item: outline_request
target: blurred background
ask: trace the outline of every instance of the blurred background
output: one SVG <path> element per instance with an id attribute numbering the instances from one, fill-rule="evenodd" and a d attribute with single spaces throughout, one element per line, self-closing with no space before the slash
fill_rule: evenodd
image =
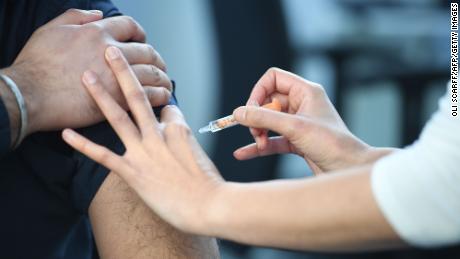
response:
<path id="1" fill-rule="evenodd" d="M 209 121 L 232 113 L 233 109 L 245 103 L 254 84 L 267 69 L 274 66 L 292 71 L 312 81 L 322 84 L 352 132 L 371 145 L 404 147 L 416 139 L 423 125 L 437 107 L 437 99 L 446 91 L 446 83 L 449 77 L 449 58 L 450 16 L 449 1 L 435 0 L 230 0 L 142 0 L 132 1 L 112 0 L 122 12 L 135 18 L 146 30 L 149 42 L 160 52 L 167 63 L 170 77 L 176 81 L 179 104 L 198 139 L 227 180 L 248 182 L 279 178 L 307 177 L 311 174 L 305 162 L 294 155 L 273 156 L 252 161 L 239 162 L 233 158 L 232 153 L 235 149 L 252 141 L 247 128 L 237 127 L 216 134 L 198 135 L 197 130 Z M 457 248 L 424 251 L 414 250 L 402 252 L 339 255 L 295 252 L 252 247 L 221 241 L 222 258 L 270 259 L 278 258 L 460 258 Z"/>

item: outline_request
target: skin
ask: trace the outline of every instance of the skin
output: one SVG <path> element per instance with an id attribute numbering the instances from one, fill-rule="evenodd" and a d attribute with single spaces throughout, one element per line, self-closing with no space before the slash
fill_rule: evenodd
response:
<path id="1" fill-rule="evenodd" d="M 107 91 L 126 108 L 116 80 L 104 59 L 104 50 L 109 45 L 116 45 L 122 50 L 136 75 L 145 89 L 152 105 L 156 106 L 166 104 L 170 97 L 171 83 L 165 72 L 165 64 L 158 53 L 149 45 L 145 43 L 145 34 L 143 30 L 132 18 L 124 16 L 102 19 L 101 11 L 87 11 L 71 9 L 36 30 L 11 66 L 0 71 L 14 80 L 24 97 L 29 118 L 27 131 L 27 135 L 39 131 L 62 129 L 66 127 L 84 127 L 102 121 L 103 117 L 95 104 L 84 89 L 81 79 L 81 74 L 90 66 L 91 70 L 98 74 L 106 83 Z M 0 92 L 3 99 L 12 100 L 5 103 L 9 114 L 12 134 L 11 138 L 13 143 L 18 133 L 19 123 L 19 116 L 18 107 L 11 91 L 1 81 Z"/>
<path id="2" fill-rule="evenodd" d="M 216 240 L 213 238 L 184 233 L 164 221 L 152 211 L 126 183 L 116 174 L 110 173 L 100 187 L 89 208 L 89 214 L 98 251 L 101 258 L 176 258 L 211 259 L 220 257 Z"/>
<path id="3" fill-rule="evenodd" d="M 292 89 L 282 89 L 276 97 L 284 102 L 283 108 L 291 114 L 270 111 L 256 107 L 242 107 L 233 112 L 237 120 L 244 125 L 260 128 L 266 128 L 285 134 L 280 146 L 269 144 L 262 155 L 271 153 L 294 152 L 303 156 L 322 172 L 338 166 L 348 167 L 313 179 L 265 182 L 248 184 L 231 183 L 223 181 L 218 171 L 194 138 L 179 109 L 174 106 L 164 107 L 159 122 L 148 107 L 148 101 L 140 84 L 125 59 L 115 47 L 108 47 L 107 52 L 117 51 L 119 55 L 113 59 L 109 59 L 109 63 L 118 80 L 134 118 L 135 124 L 128 115 L 111 97 L 97 81 L 85 86 L 127 148 L 126 154 L 120 156 L 69 129 L 63 131 L 63 139 L 76 149 L 117 173 L 156 214 L 180 230 L 191 233 L 214 236 L 251 244 L 296 249 L 324 251 L 367 250 L 400 247 L 405 246 L 382 215 L 373 197 L 369 181 L 372 161 L 389 152 L 369 148 L 350 134 L 323 92 L 319 91 L 319 87 L 297 77 L 291 78 L 288 87 L 294 81 L 307 92 L 296 93 L 291 96 L 302 96 L 296 101 L 307 103 L 312 111 L 321 111 L 315 116 L 319 122 L 315 126 L 327 131 L 319 138 L 303 138 L 294 133 L 307 117 L 310 126 L 314 124 L 313 115 L 297 115 L 294 107 L 302 107 L 281 95 L 289 96 Z M 236 152 L 236 156 L 243 159 L 261 155 L 261 151 L 252 145 Z M 307 146 L 326 142 L 334 152 L 324 152 L 325 147 L 311 149 Z M 351 153 L 367 163 L 357 167 L 346 153 Z M 318 134 L 308 128 L 301 128 L 302 134 Z M 351 147 L 343 147 L 338 140 L 353 142 Z M 275 119 L 283 119 L 275 123 L 276 127 L 267 127 Z M 310 89 L 316 89 L 312 96 L 308 97 Z M 255 98 L 260 102 L 264 95 Z M 268 96 L 271 92 L 261 89 Z M 334 155 L 334 159 L 329 159 L 328 154 Z M 276 80 L 274 84 L 281 84 L 280 80 Z M 285 73 L 276 69 L 275 73 Z"/>
<path id="4" fill-rule="evenodd" d="M 104 81 L 105 91 L 125 109 L 128 108 L 115 78 L 104 57 L 105 48 L 109 45 L 118 46 L 126 58 L 132 72 L 138 79 L 148 101 L 148 107 L 166 104 L 169 100 L 171 87 L 170 78 L 165 74 L 166 68 L 161 56 L 149 45 L 145 43 L 145 32 L 132 18 L 121 16 L 102 20 L 102 13 L 98 11 L 87 11 L 71 9 L 37 30 L 32 36 L 15 61 L 13 65 L 0 71 L 9 76 L 15 81 L 24 96 L 30 121 L 27 133 L 71 127 L 84 127 L 103 120 L 102 114 L 84 87 L 84 82 L 90 80 L 92 75 Z M 89 215 L 99 253 L 102 258 L 150 258 L 154 257 L 169 258 L 219 258 L 216 239 L 188 234 L 175 229 L 155 215 L 129 186 L 116 174 L 110 173 L 100 187 L 90 205 Z M 3 82 L 0 82 L 0 95 L 7 109 L 11 127 L 12 141 L 16 139 L 19 126 L 19 112 L 14 95 Z M 81 75 L 89 66 L 93 70 L 85 74 L 83 81 Z"/>
<path id="5" fill-rule="evenodd" d="M 252 105 L 236 109 L 234 114 L 239 122 L 244 125 L 250 127 L 250 131 L 257 143 L 240 148 L 234 152 L 235 159 L 244 160 L 274 154 L 292 153 L 303 157 L 316 175 L 326 172 L 374 162 L 379 158 L 393 151 L 391 148 L 375 148 L 368 145 L 359 139 L 350 132 L 330 101 L 321 85 L 309 81 L 289 72 L 276 68 L 270 68 L 256 84 L 249 97 L 248 103 L 262 104 L 270 102 L 273 98 L 277 98 L 281 103 L 283 113 L 262 109 Z M 280 136 L 267 138 L 267 129 L 277 132 Z"/>

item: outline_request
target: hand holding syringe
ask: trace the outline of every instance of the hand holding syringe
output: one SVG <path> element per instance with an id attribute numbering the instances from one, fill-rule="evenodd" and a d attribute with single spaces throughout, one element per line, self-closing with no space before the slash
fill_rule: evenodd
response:
<path id="1" fill-rule="evenodd" d="M 234 126 L 240 124 L 235 120 L 233 115 L 229 115 L 219 119 L 209 122 L 209 124 L 199 129 L 199 133 L 211 132 L 215 132 Z M 266 104 L 261 107 L 277 111 L 281 111 L 281 103 L 275 98 L 274 98 L 271 103 Z"/>

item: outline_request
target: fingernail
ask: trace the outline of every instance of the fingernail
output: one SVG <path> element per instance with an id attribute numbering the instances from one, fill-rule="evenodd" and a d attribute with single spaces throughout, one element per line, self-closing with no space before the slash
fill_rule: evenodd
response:
<path id="1" fill-rule="evenodd" d="M 75 134 L 73 133 L 74 132 L 68 129 L 64 129 L 62 133 L 63 138 L 66 140 L 70 141 L 74 138 Z"/>
<path id="2" fill-rule="evenodd" d="M 93 14 L 100 15 L 101 15 L 104 13 L 100 10 L 89 10 L 87 11 Z"/>
<path id="3" fill-rule="evenodd" d="M 118 58 L 120 56 L 120 52 L 119 49 L 113 46 L 109 46 L 107 49 L 107 56 L 109 60 L 113 60 Z"/>
<path id="4" fill-rule="evenodd" d="M 96 80 L 96 75 L 91 71 L 85 71 L 83 75 L 83 79 L 85 83 L 85 84 L 89 85 L 93 85 L 95 84 L 97 79 Z"/>
<path id="5" fill-rule="evenodd" d="M 176 107 L 173 105 L 169 105 L 169 104 L 163 107 L 165 108 L 162 109 L 173 109 Z"/>

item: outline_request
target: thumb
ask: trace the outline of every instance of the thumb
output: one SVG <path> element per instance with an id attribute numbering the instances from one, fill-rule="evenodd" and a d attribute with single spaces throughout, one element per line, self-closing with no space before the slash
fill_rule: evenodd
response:
<path id="1" fill-rule="evenodd" d="M 275 111 L 260 107 L 248 106 L 243 106 L 236 109 L 233 113 L 235 120 L 241 124 L 248 127 L 267 129 L 278 133 L 289 139 L 293 139 L 292 138 L 300 126 L 304 127 L 303 126 L 307 123 L 304 119 L 294 115 L 281 112 Z"/>
<path id="2" fill-rule="evenodd" d="M 64 13 L 54 19 L 47 24 L 52 26 L 63 25 L 81 25 L 99 20 L 103 18 L 103 13 L 99 10 L 87 10 L 73 9 L 69 9 Z"/>

